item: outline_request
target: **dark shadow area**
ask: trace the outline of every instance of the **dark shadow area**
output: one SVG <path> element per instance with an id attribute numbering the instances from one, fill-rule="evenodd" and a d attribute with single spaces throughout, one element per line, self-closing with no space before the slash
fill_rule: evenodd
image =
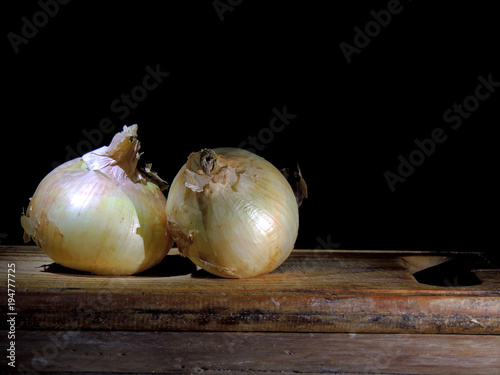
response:
<path id="1" fill-rule="evenodd" d="M 413 274 L 414 277 L 419 283 L 428 285 L 448 287 L 474 286 L 482 283 L 476 275 L 476 274 L 471 271 L 471 267 L 462 260 L 458 259 L 453 259 L 443 263 L 424 269 Z"/>
<path id="2" fill-rule="evenodd" d="M 196 267 L 188 258 L 183 257 L 180 255 L 167 255 L 159 264 L 145 271 L 131 276 L 132 277 L 168 277 L 186 275 L 197 272 Z M 87 276 L 91 275 L 93 276 L 114 277 L 112 276 L 95 275 L 88 272 L 71 269 L 56 263 L 52 263 L 47 265 L 42 266 L 43 268 L 42 272 L 44 272 L 62 275 L 81 276 Z"/>
<path id="3" fill-rule="evenodd" d="M 42 265 L 40 268 L 42 268 L 42 272 L 46 273 L 50 273 L 62 275 L 79 276 L 87 276 L 91 275 L 96 276 L 100 276 L 98 275 L 93 275 L 93 274 L 89 272 L 81 271 L 65 267 L 59 264 L 54 262 L 54 263 Z"/>
<path id="4" fill-rule="evenodd" d="M 188 258 L 177 254 L 175 255 L 168 255 L 157 265 L 147 270 L 137 274 L 135 276 L 162 277 L 166 277 L 186 275 L 196 272 L 196 265 Z"/>
<path id="5" fill-rule="evenodd" d="M 203 279 L 225 279 L 221 277 L 210 273 L 207 271 L 203 269 L 196 270 L 195 268 L 195 270 L 192 274 L 192 278 Z"/>

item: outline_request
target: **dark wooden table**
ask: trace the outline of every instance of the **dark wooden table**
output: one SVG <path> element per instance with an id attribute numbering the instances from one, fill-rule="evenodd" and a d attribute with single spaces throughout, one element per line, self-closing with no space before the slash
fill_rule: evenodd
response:
<path id="1" fill-rule="evenodd" d="M 1 284 L 4 301 L 1 305 L 4 354 L 10 348 L 8 318 L 15 317 L 15 369 L 10 368 L 3 355 L 2 369 L 27 372 L 84 373 L 253 373 L 432 374 L 500 374 L 500 270 L 480 253 L 435 253 L 412 251 L 385 251 L 295 250 L 287 261 L 274 273 L 248 279 L 221 279 L 198 269 L 174 249 L 159 266 L 139 275 L 124 277 L 97 276 L 71 270 L 55 264 L 36 247 L 0 247 Z M 7 272 L 9 264 L 15 264 L 15 310 L 8 310 Z"/>

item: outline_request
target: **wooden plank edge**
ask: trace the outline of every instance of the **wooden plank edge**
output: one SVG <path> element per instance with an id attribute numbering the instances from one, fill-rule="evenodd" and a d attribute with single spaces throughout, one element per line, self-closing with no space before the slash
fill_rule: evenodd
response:
<path id="1" fill-rule="evenodd" d="M 338 296 L 295 293 L 261 294 L 252 294 L 252 304 L 248 303 L 249 296 L 243 293 L 223 297 L 200 293 L 185 293 L 154 295 L 133 295 L 127 294 L 103 295 L 101 299 L 79 293 L 54 293 L 41 295 L 26 293 L 22 297 L 22 303 L 17 306 L 20 329 L 162 330 L 181 331 L 253 331 L 276 332 L 337 332 L 384 333 L 500 334 L 500 320 L 497 315 L 500 310 L 500 297 L 467 297 L 411 295 L 406 296 L 390 295 L 348 295 Z M 0 329 L 7 329 L 7 321 L 0 321 Z"/>

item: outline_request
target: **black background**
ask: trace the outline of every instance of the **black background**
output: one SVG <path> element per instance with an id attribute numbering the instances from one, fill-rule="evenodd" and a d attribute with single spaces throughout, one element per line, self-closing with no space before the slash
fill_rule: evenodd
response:
<path id="1" fill-rule="evenodd" d="M 395 249 L 487 251 L 496 256 L 497 216 L 497 139 L 499 87 L 454 131 L 443 119 L 444 112 L 474 93 L 480 76 L 500 82 L 498 13 L 489 5 L 401 0 L 398 14 L 358 53 L 352 54 L 348 63 L 339 45 L 344 42 L 354 45 L 355 27 L 363 28 L 374 19 L 370 12 L 387 9 L 388 1 L 357 2 L 337 1 L 326 7 L 327 2 L 264 2 L 243 0 L 219 16 L 212 1 L 138 2 L 91 2 L 71 1 L 60 8 L 16 54 L 7 34 L 11 32 L 22 36 L 23 16 L 30 20 L 41 9 L 37 1 L 18 2 L 2 13 L 3 50 L 4 62 L 2 211 L 0 229 L 2 245 L 22 244 L 21 212 L 43 177 L 51 170 L 53 161 L 65 162 L 68 146 L 74 149 L 86 139 L 81 131 L 97 129 L 102 118 L 111 118 L 117 132 L 124 125 L 138 124 L 144 162 L 152 162 L 157 173 L 170 183 L 190 152 L 206 147 L 237 146 L 268 128 L 275 109 L 297 115 L 257 153 L 280 168 L 299 163 L 311 194 L 300 209 L 301 219 L 296 248 L 337 247 L 348 249 Z M 437 127 L 443 128 L 448 138 L 392 192 L 384 176 L 385 171 L 397 172 L 399 154 L 406 158 L 416 147 L 414 140 L 428 138 Z M 154 67 L 171 74 L 123 119 L 111 109 L 111 103 L 142 83 L 147 66 Z M 106 133 L 98 146 L 107 145 L 113 136 Z"/>

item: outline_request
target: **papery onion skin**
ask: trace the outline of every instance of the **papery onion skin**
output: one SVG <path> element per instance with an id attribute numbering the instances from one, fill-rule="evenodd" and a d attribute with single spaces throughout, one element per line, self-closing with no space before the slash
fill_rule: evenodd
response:
<path id="1" fill-rule="evenodd" d="M 213 274 L 228 278 L 245 278 L 267 273 L 276 269 L 290 254 L 293 249 L 298 232 L 299 219 L 297 202 L 290 186 L 279 170 L 263 158 L 243 149 L 231 148 L 218 148 L 213 150 L 215 163 L 202 163 L 204 150 L 190 155 L 186 164 L 180 169 L 171 186 L 167 199 L 167 218 L 170 231 L 181 253 L 191 259 L 198 266 Z"/>
<path id="2" fill-rule="evenodd" d="M 136 169 L 140 145 L 137 139 L 137 125 L 123 128 L 125 129 L 114 137 L 111 145 L 91 152 L 80 158 L 71 160 L 57 167 L 42 180 L 30 202 L 25 216 L 20 219 L 25 231 L 25 242 L 32 238 L 41 249 L 57 263 L 70 268 L 102 275 L 132 275 L 145 270 L 159 263 L 166 255 L 174 243 L 168 230 L 165 212 L 166 199 L 159 187 Z"/>

